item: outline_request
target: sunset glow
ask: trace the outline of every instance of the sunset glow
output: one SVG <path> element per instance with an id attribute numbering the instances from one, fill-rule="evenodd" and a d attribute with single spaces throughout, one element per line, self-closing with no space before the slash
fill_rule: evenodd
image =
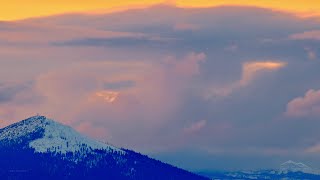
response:
<path id="1" fill-rule="evenodd" d="M 0 128 L 32 116 L 37 113 L 77 129 L 84 134 L 126 149 L 132 149 L 178 167 L 198 172 L 204 170 L 248 170 L 276 168 L 287 159 L 302 161 L 320 167 L 320 120 L 320 0 L 112 0 L 11 0 L 1 2 L 0 9 Z M 269 179 L 281 179 L 281 174 L 276 173 Z"/>
<path id="2" fill-rule="evenodd" d="M 97 97 L 101 97 L 102 98 L 107 102 L 112 103 L 116 101 L 120 93 L 119 92 L 109 91 L 100 91 L 102 92 L 97 92 L 96 95 Z"/>
<path id="3" fill-rule="evenodd" d="M 316 0 L 308 0 L 304 1 L 298 0 L 280 0 L 276 1 L 264 0 L 219 0 L 215 1 L 209 0 L 149 0 L 145 1 L 137 0 L 127 0 L 119 1 L 111 0 L 105 1 L 101 0 L 83 1 L 79 1 L 71 0 L 67 1 L 59 0 L 54 1 L 26 0 L 13 0 L 11 1 L 7 1 L 1 2 L 0 11 L 0 20 L 11 20 L 22 19 L 32 17 L 49 16 L 49 15 L 79 12 L 101 12 L 99 13 L 108 12 L 112 12 L 127 9 L 146 7 L 159 4 L 175 5 L 179 7 L 188 8 L 203 8 L 219 6 L 254 6 L 264 8 L 266 8 L 294 13 L 300 16 L 310 16 L 319 15 L 320 11 L 320 2 Z"/>

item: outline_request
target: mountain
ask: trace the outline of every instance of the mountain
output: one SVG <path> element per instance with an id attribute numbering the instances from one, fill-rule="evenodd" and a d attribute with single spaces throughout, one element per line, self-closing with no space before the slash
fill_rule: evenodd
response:
<path id="1" fill-rule="evenodd" d="M 272 170 L 260 170 L 256 171 L 239 171 L 225 172 L 217 171 L 203 172 L 197 173 L 203 176 L 205 176 L 212 179 L 227 180 L 243 180 L 243 179 L 247 180 L 251 179 L 252 180 L 258 180 L 256 179 L 263 180 L 287 179 L 294 180 L 318 180 L 320 179 L 320 175 L 304 173 L 302 172 L 297 172 L 279 173 L 278 171 Z"/>
<path id="2" fill-rule="evenodd" d="M 302 163 L 297 163 L 293 161 L 290 160 L 286 162 L 282 164 L 281 164 L 279 169 L 248 171 L 238 171 L 226 172 L 213 171 L 199 172 L 198 174 L 214 179 L 228 180 L 233 179 L 293 179 L 298 180 L 302 179 L 309 180 L 316 180 L 320 179 L 320 173 L 308 166 Z"/>
<path id="3" fill-rule="evenodd" d="M 206 178 L 200 176 L 161 162 L 127 149 L 121 149 L 89 138 L 77 132 L 70 127 L 66 126 L 42 116 L 35 116 L 11 125 L 0 130 L 0 180 L 11 179 L 107 179 L 133 180 L 138 179 L 180 179 L 201 180 Z"/>
<path id="4" fill-rule="evenodd" d="M 293 161 L 290 160 L 286 162 L 282 164 L 281 164 L 280 168 L 280 172 L 282 173 L 295 172 L 301 172 L 305 173 L 314 174 L 316 173 L 312 168 L 302 163 L 297 163 Z"/>

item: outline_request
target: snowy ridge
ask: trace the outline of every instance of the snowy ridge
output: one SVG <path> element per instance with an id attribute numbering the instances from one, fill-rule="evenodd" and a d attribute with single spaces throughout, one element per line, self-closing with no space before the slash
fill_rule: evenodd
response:
<path id="1" fill-rule="evenodd" d="M 1 130 L 0 131 L 0 141 L 4 139 L 8 140 L 13 141 L 22 137 L 28 134 L 40 129 L 44 130 L 44 134 L 42 138 L 35 139 L 29 142 L 29 147 L 35 149 L 35 151 L 40 153 L 51 152 L 57 152 L 65 155 L 68 151 L 73 153 L 78 152 L 85 150 L 103 150 L 120 152 L 122 154 L 126 153 L 118 148 L 112 146 L 89 138 L 77 132 L 70 127 L 60 124 L 54 121 L 43 116 L 36 116 L 7 127 Z"/>
<path id="2" fill-rule="evenodd" d="M 11 125 L 2 129 L 0 129 L 0 141 L 2 140 L 6 140 L 13 141 L 23 137 L 30 133 L 34 132 L 39 129 L 43 128 L 46 124 L 45 120 L 46 118 L 38 116 L 35 116 L 22 121 Z"/>
<path id="3" fill-rule="evenodd" d="M 286 162 L 282 164 L 281 163 L 280 169 L 280 173 L 297 172 L 301 172 L 311 174 L 317 174 L 312 168 L 302 163 L 297 163 L 293 161 L 290 160 Z"/>

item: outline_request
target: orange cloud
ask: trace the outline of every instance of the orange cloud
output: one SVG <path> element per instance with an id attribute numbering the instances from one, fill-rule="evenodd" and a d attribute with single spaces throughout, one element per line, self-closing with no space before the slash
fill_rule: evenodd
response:
<path id="1" fill-rule="evenodd" d="M 214 1 L 210 0 L 175 0 L 175 4 L 180 7 L 188 7 L 192 8 L 197 7 L 203 8 L 208 7 L 223 6 L 227 5 L 242 6 L 253 6 L 271 9 L 290 12 L 298 15 L 304 17 L 319 15 L 320 9 L 320 2 L 317 0 L 307 0 L 303 1 L 299 0 L 279 0 L 275 1 L 265 0 L 218 0 Z"/>
<path id="2" fill-rule="evenodd" d="M 242 72 L 242 77 L 239 83 L 241 86 L 245 86 L 251 82 L 259 72 L 264 71 L 272 71 L 277 70 L 285 66 L 287 64 L 283 62 L 270 61 L 266 61 L 264 62 L 252 62 L 246 63 L 243 65 Z"/>
<path id="3" fill-rule="evenodd" d="M 320 2 L 317 0 L 307 0 L 303 1 L 299 0 L 279 0 L 275 1 L 265 0 L 214 0 L 216 1 L 208 0 L 125 0 L 121 1 L 111 0 L 106 1 L 102 0 L 81 1 L 71 0 L 66 1 L 60 0 L 51 1 L 45 0 L 12 0 L 10 1 L 5 1 L 1 2 L 0 13 L 1 20 L 12 20 L 40 16 L 46 16 L 56 14 L 75 12 L 87 12 L 91 11 L 108 12 L 112 12 L 126 9 L 130 9 L 140 7 L 146 7 L 158 4 L 168 4 L 186 8 L 202 8 L 228 5 L 243 6 L 253 6 L 278 10 L 292 12 L 302 16 L 310 16 L 319 15 L 320 9 Z"/>
<path id="4" fill-rule="evenodd" d="M 250 84 L 261 72 L 268 71 L 274 71 L 284 67 L 288 64 L 287 63 L 278 61 L 255 61 L 251 62 L 243 63 L 242 67 L 242 71 L 241 78 L 237 81 L 226 85 L 221 87 L 212 87 L 210 90 L 209 94 L 206 95 L 209 97 L 223 96 L 227 96 L 229 95 L 234 91 L 238 89 L 246 86 Z"/>
<path id="5" fill-rule="evenodd" d="M 120 92 L 110 91 L 105 91 L 107 90 L 103 91 L 96 92 L 96 96 L 99 97 L 103 98 L 106 101 L 110 103 L 111 103 L 115 102 L 118 98 L 120 94 Z"/>
<path id="6" fill-rule="evenodd" d="M 107 12 L 113 12 L 128 9 L 141 7 L 145 7 L 163 2 L 163 0 L 124 0 L 126 1 L 110 0 L 107 1 L 103 0 L 93 0 L 87 1 L 67 0 L 69 1 L 59 0 L 52 1 L 44 0 L 15 0 L 11 1 L 2 1 L 0 8 L 0 14 L 1 20 L 12 20 L 23 19 L 33 17 L 49 16 L 50 15 L 67 13 L 82 12 L 96 11 Z"/>

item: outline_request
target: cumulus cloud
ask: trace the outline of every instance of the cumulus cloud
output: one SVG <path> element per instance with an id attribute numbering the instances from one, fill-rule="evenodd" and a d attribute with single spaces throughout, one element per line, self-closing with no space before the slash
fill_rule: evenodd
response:
<path id="1" fill-rule="evenodd" d="M 138 61 L 116 62 L 117 61 L 95 62 L 83 62 L 74 64 L 57 69 L 52 70 L 37 77 L 33 85 L 33 91 L 42 97 L 42 101 L 35 104 L 31 104 L 26 108 L 14 103 L 17 99 L 12 100 L 13 107 L 6 107 L 6 113 L 14 109 L 14 119 L 23 119 L 27 112 L 38 112 L 75 127 L 83 132 L 95 137 L 102 138 L 106 138 L 115 142 L 121 146 L 128 146 L 135 145 L 145 142 L 154 132 L 152 131 L 170 122 L 182 103 L 185 95 L 185 87 L 189 85 L 193 77 L 200 73 L 200 64 L 204 62 L 206 55 L 203 53 L 189 53 L 185 57 L 179 58 L 171 56 L 164 59 L 157 63 Z M 127 135 L 131 135 L 132 139 L 128 141 Z"/>
<path id="2" fill-rule="evenodd" d="M 210 97 L 221 96 L 227 96 L 231 94 L 234 91 L 240 88 L 246 87 L 247 86 L 255 80 L 260 73 L 266 72 L 270 72 L 278 70 L 288 65 L 284 62 L 278 61 L 253 61 L 251 62 L 247 62 L 242 65 L 242 69 L 241 78 L 237 81 L 222 87 L 213 87 L 210 91 L 208 96 Z"/>
<path id="3" fill-rule="evenodd" d="M 316 90 L 310 89 L 312 90 L 307 91 L 304 97 L 298 97 L 294 99 L 287 104 L 287 109 L 285 113 L 288 117 L 320 117 L 320 90 Z"/>
<path id="4" fill-rule="evenodd" d="M 204 53 L 197 53 L 191 52 L 193 53 L 190 53 L 185 57 L 181 60 L 177 59 L 176 57 L 172 57 L 172 56 L 166 58 L 165 61 L 166 66 L 169 66 L 170 71 L 176 74 L 178 74 L 182 76 L 187 76 L 185 77 L 196 75 L 200 73 L 200 67 L 201 63 L 204 63 L 206 59 L 206 54 Z"/>

